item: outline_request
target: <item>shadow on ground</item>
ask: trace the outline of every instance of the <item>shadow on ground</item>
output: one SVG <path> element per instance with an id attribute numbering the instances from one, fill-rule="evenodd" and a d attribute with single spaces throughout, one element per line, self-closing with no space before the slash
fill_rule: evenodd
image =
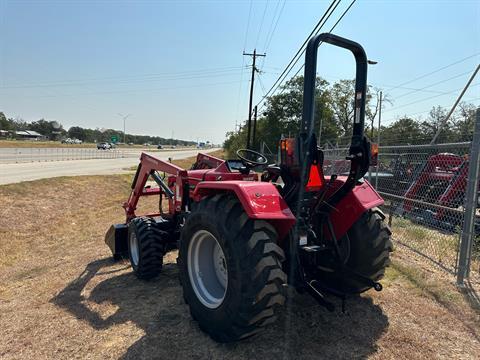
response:
<path id="1" fill-rule="evenodd" d="M 465 282 L 465 287 L 461 291 L 463 295 L 467 302 L 474 311 L 480 312 L 480 296 L 478 292 L 472 283 L 467 279 Z"/>
<path id="2" fill-rule="evenodd" d="M 347 301 L 347 313 L 330 313 L 316 303 L 311 297 L 296 295 L 291 299 L 277 322 L 258 336 L 233 344 L 218 344 L 205 335 L 191 318 L 187 307 L 183 302 L 181 287 L 178 282 L 176 265 L 166 264 L 160 277 L 154 281 L 146 282 L 137 280 L 132 273 L 126 273 L 108 258 L 90 263 L 79 277 L 73 281 L 52 300 L 53 303 L 67 310 L 77 318 L 88 323 L 91 327 L 97 330 L 112 328 L 119 324 L 133 323 L 145 332 L 144 336 L 128 348 L 121 358 L 126 359 L 154 358 L 163 359 L 273 359 L 364 358 L 377 350 L 376 342 L 388 327 L 388 319 L 379 306 L 373 304 L 372 300 L 366 297 L 360 297 Z M 98 304 L 109 303 L 116 305 L 117 309 L 115 313 L 107 317 L 102 316 L 94 311 L 86 303 Z M 87 297 L 83 297 L 84 290 L 96 276 L 109 277 L 95 285 Z"/>

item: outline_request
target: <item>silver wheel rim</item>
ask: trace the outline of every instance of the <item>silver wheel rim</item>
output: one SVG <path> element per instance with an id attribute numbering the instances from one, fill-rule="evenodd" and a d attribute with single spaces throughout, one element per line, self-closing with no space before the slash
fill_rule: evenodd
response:
<path id="1" fill-rule="evenodd" d="M 228 271 L 225 257 L 222 249 L 216 238 L 209 232 L 205 230 L 199 230 L 193 235 L 188 248 L 188 262 L 187 262 L 190 281 L 193 289 L 199 301 L 207 307 L 213 309 L 219 307 L 222 303 L 225 297 L 228 283 Z"/>
<path id="2" fill-rule="evenodd" d="M 139 258 L 138 241 L 135 232 L 132 232 L 130 235 L 129 239 L 130 251 L 131 259 L 134 265 L 137 266 L 138 264 Z"/>

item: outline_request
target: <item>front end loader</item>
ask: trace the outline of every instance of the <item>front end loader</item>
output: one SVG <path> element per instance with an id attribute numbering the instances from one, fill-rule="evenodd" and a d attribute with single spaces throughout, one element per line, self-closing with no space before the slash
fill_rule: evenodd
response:
<path id="1" fill-rule="evenodd" d="M 172 249 L 178 249 L 178 267 L 183 296 L 200 328 L 217 341 L 228 342 L 249 337 L 274 321 L 285 300 L 287 286 L 309 293 L 321 304 L 333 312 L 335 305 L 324 295 L 333 294 L 343 298 L 373 288 L 378 291 L 383 288 L 379 282 L 389 262 L 389 254 L 392 250 L 390 232 L 378 207 L 384 201 L 364 178 L 371 160 L 370 145 L 364 135 L 367 59 L 363 48 L 355 42 L 330 34 L 320 34 L 309 41 L 306 51 L 303 114 L 298 137 L 280 140 L 278 164 L 268 164 L 266 156 L 249 149 L 237 150 L 238 159 L 223 160 L 207 154 L 199 154 L 192 168 L 187 170 L 143 153 L 134 178 L 130 197 L 124 205 L 127 222 L 112 226 L 105 238 L 115 258 L 128 257 L 137 278 L 150 279 L 160 274 L 163 256 Z M 313 129 L 317 50 L 321 41 L 349 50 L 356 60 L 355 108 L 352 139 L 347 160 L 350 164 L 348 175 L 323 176 L 323 153 L 317 146 Z M 159 209 L 156 214 L 136 215 L 137 201 L 143 196 L 159 196 Z M 261 175 L 256 170 L 260 165 L 264 170 Z M 146 185 L 149 178 L 156 186 Z"/>

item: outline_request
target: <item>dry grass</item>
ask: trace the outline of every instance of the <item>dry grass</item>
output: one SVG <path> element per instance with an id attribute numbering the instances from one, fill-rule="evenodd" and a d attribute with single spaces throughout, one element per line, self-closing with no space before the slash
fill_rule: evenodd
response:
<path id="1" fill-rule="evenodd" d="M 40 141 L 18 140 L 0 140 L 0 148 L 60 148 L 70 148 L 74 147 L 79 148 L 77 147 L 88 148 L 95 148 L 96 144 L 92 143 L 72 144 L 63 144 L 57 141 Z"/>
<path id="2" fill-rule="evenodd" d="M 169 253 L 164 270 L 158 279 L 148 282 L 136 280 L 126 262 L 114 263 L 103 241 L 104 234 L 111 223 L 123 221 L 122 203 L 128 195 L 131 175 L 110 177 L 99 176 L 60 178 L 0 186 L 0 322 L 0 359 L 61 358 L 104 359 L 108 358 L 209 359 L 272 359 L 365 358 L 387 359 L 410 358 L 415 359 L 438 358 L 474 359 L 480 357 L 479 316 L 441 271 L 413 258 L 401 247 L 397 248 L 393 264 L 384 280 L 385 290 L 379 293 L 371 292 L 347 301 L 347 313 L 329 313 L 307 295 L 297 295 L 289 302 L 277 323 L 259 336 L 235 344 L 223 345 L 211 341 L 191 318 L 187 307 L 183 302 L 175 264 L 176 253 Z M 338 306 L 340 301 L 332 299 Z"/>

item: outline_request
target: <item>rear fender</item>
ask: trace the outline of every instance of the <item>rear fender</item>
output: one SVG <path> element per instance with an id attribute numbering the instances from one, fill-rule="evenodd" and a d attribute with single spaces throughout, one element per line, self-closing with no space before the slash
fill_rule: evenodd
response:
<path id="1" fill-rule="evenodd" d="M 283 240 L 295 223 L 295 217 L 282 197 L 275 186 L 271 183 L 254 181 L 205 181 L 198 184 L 195 189 L 193 196 L 195 201 L 199 201 L 206 196 L 214 195 L 220 192 L 231 192 L 238 198 L 242 206 L 249 218 L 266 220 L 274 226 L 279 236 L 279 240 Z"/>
<path id="2" fill-rule="evenodd" d="M 347 233 L 347 232 L 358 219 L 368 210 L 384 204 L 384 200 L 382 198 L 375 190 L 367 180 L 360 184 L 354 187 L 335 207 L 330 214 L 332 223 L 336 238 L 339 239 Z M 344 180 L 340 177 L 335 181 L 342 181 Z"/>

